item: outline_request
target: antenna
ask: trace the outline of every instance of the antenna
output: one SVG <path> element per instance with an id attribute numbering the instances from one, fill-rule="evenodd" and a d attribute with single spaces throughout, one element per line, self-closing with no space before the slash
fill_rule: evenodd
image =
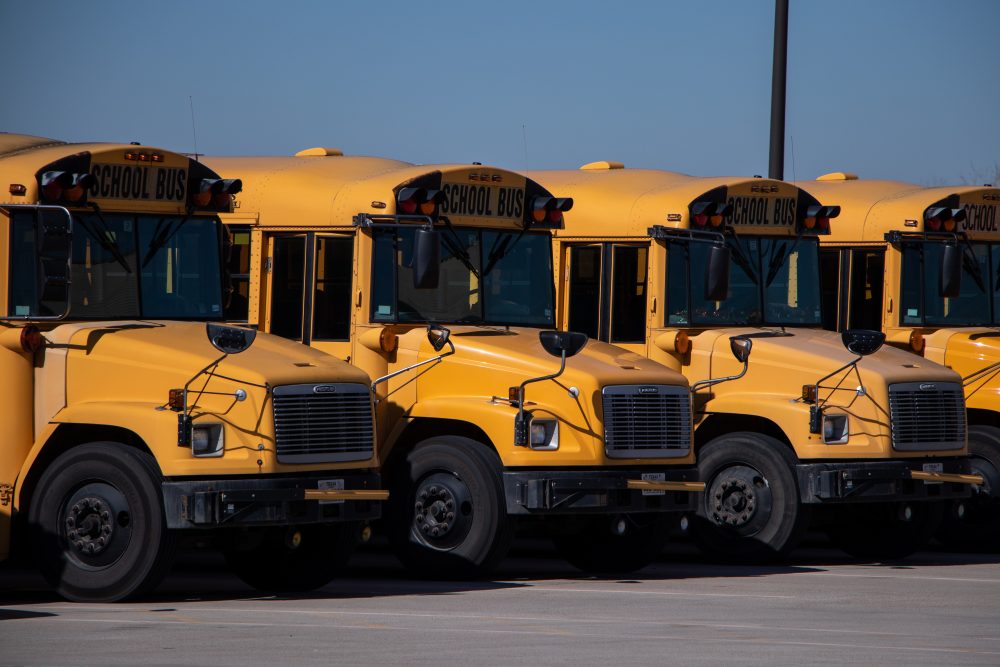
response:
<path id="1" fill-rule="evenodd" d="M 193 156 L 196 161 L 201 156 L 198 152 L 196 130 L 195 117 L 193 103 L 193 97 L 189 95 L 189 103 L 191 116 L 192 130 L 194 149 Z"/>
<path id="2" fill-rule="evenodd" d="M 793 175 L 792 180 L 793 182 L 797 180 L 796 176 L 795 165 L 794 135 L 790 135 L 790 147 L 791 153 L 792 169 Z"/>
<path id="3" fill-rule="evenodd" d="M 526 178 L 528 174 L 528 151 L 526 135 L 526 128 L 525 124 L 522 124 L 522 134 L 524 153 L 525 165 L 524 167 L 525 173 Z"/>

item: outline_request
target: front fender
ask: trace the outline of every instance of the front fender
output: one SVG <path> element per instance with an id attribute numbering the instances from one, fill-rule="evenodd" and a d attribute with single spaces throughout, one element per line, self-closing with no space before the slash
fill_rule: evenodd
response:
<path id="1" fill-rule="evenodd" d="M 890 455 L 888 437 L 888 422 L 871 419 L 869 409 L 862 412 L 835 406 L 828 407 L 827 412 L 848 412 L 850 420 L 850 438 L 847 443 L 838 445 L 823 444 L 821 435 L 809 432 L 809 405 L 785 395 L 733 392 L 728 392 L 721 396 L 713 398 L 702 407 L 696 397 L 695 405 L 698 412 L 708 414 L 717 413 L 724 424 L 726 414 L 757 416 L 764 415 L 782 431 L 800 459 L 857 458 L 883 458 Z"/>

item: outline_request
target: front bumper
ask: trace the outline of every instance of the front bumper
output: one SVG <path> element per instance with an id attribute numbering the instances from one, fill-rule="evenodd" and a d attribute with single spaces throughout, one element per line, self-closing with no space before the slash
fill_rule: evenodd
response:
<path id="1" fill-rule="evenodd" d="M 662 468 L 580 470 L 510 469 L 502 472 L 508 515 L 590 514 L 652 512 L 686 512 L 695 510 L 697 494 L 704 490 L 704 483 L 699 482 L 696 468 Z"/>
<path id="2" fill-rule="evenodd" d="M 294 525 L 312 523 L 325 523 L 378 519 L 381 514 L 381 501 L 388 499 L 388 492 L 382 490 L 379 474 L 365 471 L 332 471 L 321 475 L 200 480 L 164 481 L 162 487 L 167 524 L 170 529 L 192 528 L 201 529 L 234 526 Z"/>
<path id="3" fill-rule="evenodd" d="M 965 458 L 933 458 L 928 459 L 862 462 L 857 461 L 841 462 L 806 463 L 796 465 L 801 503 L 878 502 L 964 498 L 969 497 L 977 478 L 971 474 L 970 461 Z"/>

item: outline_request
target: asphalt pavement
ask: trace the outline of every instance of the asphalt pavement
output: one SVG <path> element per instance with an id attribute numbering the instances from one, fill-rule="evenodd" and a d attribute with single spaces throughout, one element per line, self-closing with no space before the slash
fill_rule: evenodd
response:
<path id="1" fill-rule="evenodd" d="M 35 573 L 22 568 L 0 567 L 0 665 L 357 665 L 378 663 L 415 665 L 678 664 L 949 664 L 1000 664 L 1000 555 L 924 552 L 893 564 L 865 564 L 823 547 L 799 549 L 789 565 L 758 567 L 707 564 L 683 544 L 670 550 L 660 561 L 628 578 L 596 578 L 581 575 L 537 543 L 520 544 L 490 581 L 447 582 L 412 579 L 383 548 L 367 548 L 356 555 L 346 576 L 311 594 L 291 598 L 261 597 L 227 572 L 221 559 L 207 552 L 185 553 L 163 584 L 148 599 L 120 604 L 75 604 L 54 597 Z"/>

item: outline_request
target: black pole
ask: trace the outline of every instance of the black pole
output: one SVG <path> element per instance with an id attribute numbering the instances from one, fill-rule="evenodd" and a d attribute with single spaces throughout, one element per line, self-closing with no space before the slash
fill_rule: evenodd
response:
<path id="1" fill-rule="evenodd" d="M 784 138 L 785 128 L 787 50 L 788 0 L 775 0 L 775 19 L 771 111 L 769 178 L 783 180 Z"/>

